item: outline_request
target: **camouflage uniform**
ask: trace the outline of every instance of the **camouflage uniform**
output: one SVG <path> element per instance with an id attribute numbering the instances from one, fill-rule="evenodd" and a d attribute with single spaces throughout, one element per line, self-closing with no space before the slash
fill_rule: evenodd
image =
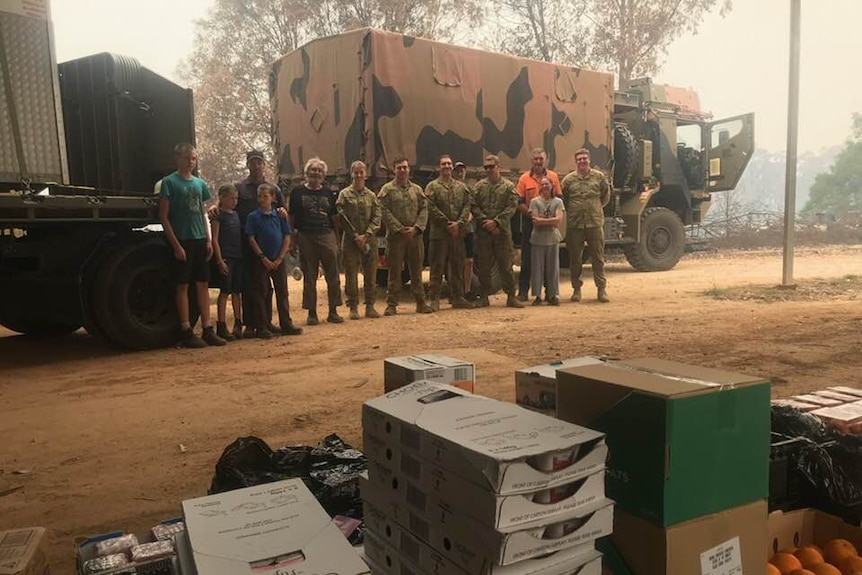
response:
<path id="1" fill-rule="evenodd" d="M 500 274 L 503 290 L 511 297 L 515 295 L 515 284 L 512 269 L 512 248 L 511 219 L 515 212 L 518 204 L 518 197 L 514 184 L 503 177 L 496 184 L 486 178 L 479 181 L 474 187 L 472 212 L 476 221 L 477 255 L 482 297 L 487 297 L 491 287 L 491 270 L 495 260 Z M 484 222 L 490 219 L 497 222 L 499 233 L 493 234 L 483 227 Z"/>
<path id="2" fill-rule="evenodd" d="M 444 272 L 448 272 L 452 302 L 459 306 L 467 303 L 464 294 L 464 261 L 466 254 L 464 239 L 470 212 L 470 194 L 465 184 L 453 178 L 446 182 L 439 178 L 430 182 L 425 189 L 431 223 L 429 249 L 430 273 L 429 297 L 433 307 L 438 300 Z M 447 225 L 452 222 L 457 222 L 459 226 L 458 235 L 454 238 L 450 235 Z"/>
<path id="3" fill-rule="evenodd" d="M 341 244 L 345 281 L 345 290 L 348 306 L 352 309 L 358 305 L 358 272 L 361 267 L 364 278 L 365 305 L 373 305 L 375 297 L 375 288 L 378 254 L 376 234 L 380 228 L 381 218 L 380 204 L 374 192 L 366 187 L 357 193 L 351 185 L 340 192 L 336 202 L 337 211 L 342 217 L 344 231 Z M 367 250 L 364 255 L 354 240 L 354 234 L 365 234 Z"/>
<path id="4" fill-rule="evenodd" d="M 604 217 L 603 208 L 610 200 L 610 189 L 605 173 L 591 167 L 589 175 L 581 176 L 575 171 L 571 172 L 562 180 L 561 185 L 567 220 L 566 244 L 570 260 L 571 283 L 577 292 L 583 283 L 580 278 L 582 271 L 582 260 L 585 242 L 589 251 L 594 279 L 597 288 L 605 289 L 607 282 L 604 272 Z"/>
<path id="5" fill-rule="evenodd" d="M 424 246 L 421 233 L 417 233 L 411 240 L 400 232 L 403 226 L 415 226 L 423 233 L 428 224 L 428 214 L 427 203 L 421 187 L 411 181 L 403 188 L 394 181 L 390 181 L 382 187 L 378 195 L 381 211 L 383 224 L 386 228 L 388 277 L 387 302 L 389 309 L 398 305 L 402 282 L 401 273 L 406 259 L 411 278 L 411 287 L 418 307 L 425 307 L 425 295 L 421 277 L 424 261 Z"/>

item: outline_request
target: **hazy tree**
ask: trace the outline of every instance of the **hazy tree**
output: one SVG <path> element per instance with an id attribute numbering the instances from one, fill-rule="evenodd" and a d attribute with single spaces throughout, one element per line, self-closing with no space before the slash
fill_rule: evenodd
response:
<path id="1" fill-rule="evenodd" d="M 459 20 L 475 16 L 478 0 L 415 0 L 408 2 L 397 0 L 215 0 L 214 6 L 205 17 L 197 21 L 193 52 L 181 67 L 181 72 L 195 92 L 196 128 L 202 175 L 214 184 L 235 179 L 244 172 L 244 152 L 252 147 L 261 148 L 271 155 L 271 120 L 268 88 L 270 68 L 275 59 L 312 39 L 362 27 L 372 27 L 431 38 L 450 39 Z"/>
<path id="2" fill-rule="evenodd" d="M 488 0 L 488 8 L 498 6 L 498 25 L 487 43 L 498 49 L 526 57 L 614 71 L 621 82 L 642 75 L 648 75 L 655 72 L 673 40 L 685 33 L 696 33 L 705 15 L 716 10 L 723 15 L 732 8 L 730 0 Z"/>
<path id="3" fill-rule="evenodd" d="M 852 126 L 852 136 L 843 149 L 837 156 L 834 163 L 828 171 L 817 175 L 810 191 L 809 199 L 802 212 L 806 214 L 814 214 L 824 212 L 840 217 L 848 212 L 857 212 L 862 211 L 862 114 L 854 114 Z"/>

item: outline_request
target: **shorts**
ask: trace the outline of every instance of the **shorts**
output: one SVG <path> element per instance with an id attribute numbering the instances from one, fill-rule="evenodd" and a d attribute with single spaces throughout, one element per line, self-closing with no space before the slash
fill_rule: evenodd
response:
<path id="1" fill-rule="evenodd" d="M 207 260 L 207 251 L 205 238 L 198 240 L 179 240 L 180 245 L 182 246 L 186 254 L 186 261 L 175 260 L 175 279 L 177 284 L 202 283 L 209 282 L 210 276 L 209 262 Z"/>
<path id="2" fill-rule="evenodd" d="M 228 267 L 228 275 L 222 274 L 214 258 L 211 262 L 210 281 L 209 287 L 213 288 L 219 288 L 221 293 L 234 294 L 240 294 L 242 289 L 243 259 L 227 257 L 225 261 Z"/>
<path id="3" fill-rule="evenodd" d="M 466 259 L 474 259 L 475 255 L 475 233 L 467 233 L 464 238 L 464 242 L 466 254 Z"/>

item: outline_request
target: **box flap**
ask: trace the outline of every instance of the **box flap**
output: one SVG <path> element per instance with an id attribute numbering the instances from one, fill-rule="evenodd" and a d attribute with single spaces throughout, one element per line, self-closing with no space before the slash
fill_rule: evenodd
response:
<path id="1" fill-rule="evenodd" d="M 415 357 L 425 361 L 431 366 L 454 367 L 469 365 L 473 365 L 468 362 L 458 359 L 443 355 L 430 353 L 426 354 L 418 354 L 413 357 Z"/>
<path id="2" fill-rule="evenodd" d="M 756 384 L 763 383 L 768 380 L 762 377 L 725 371 L 718 369 L 686 364 L 654 358 L 636 358 L 617 362 L 617 363 L 630 366 L 645 372 L 649 372 L 691 379 L 693 381 L 699 381 L 728 386 L 738 387 L 748 384 Z"/>
<path id="3" fill-rule="evenodd" d="M 44 547 L 46 529 L 39 527 L 33 527 L 4 531 L 0 531 L 0 575 L 41 575 L 47 572 L 48 563 Z"/>
<path id="4" fill-rule="evenodd" d="M 526 367 L 518 370 L 515 372 L 546 378 L 556 378 L 556 372 L 560 369 L 570 367 L 575 367 L 602 363 L 601 359 L 591 356 L 584 356 L 582 357 L 568 359 L 530 367 Z"/>

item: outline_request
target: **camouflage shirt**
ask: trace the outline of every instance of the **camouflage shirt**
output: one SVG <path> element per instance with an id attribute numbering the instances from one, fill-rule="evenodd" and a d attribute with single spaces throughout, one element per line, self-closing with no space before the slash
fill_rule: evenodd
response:
<path id="1" fill-rule="evenodd" d="M 561 181 L 562 195 L 567 217 L 567 226 L 571 228 L 591 228 L 604 226 L 604 219 L 603 208 L 610 200 L 610 190 L 605 174 L 599 170 L 592 168 L 587 176 L 581 176 L 575 170 L 569 174 Z"/>
<path id="2" fill-rule="evenodd" d="M 453 179 L 445 182 L 438 178 L 429 183 L 425 189 L 425 195 L 428 201 L 428 208 L 431 224 L 430 239 L 445 239 L 450 237 L 447 228 L 449 222 L 458 222 L 462 231 L 465 230 L 469 218 L 470 208 L 470 194 L 466 186 L 463 182 Z"/>
<path id="3" fill-rule="evenodd" d="M 477 228 L 481 228 L 484 220 L 491 219 L 496 221 L 502 232 L 510 233 L 511 217 L 515 214 L 519 199 L 514 183 L 502 177 L 497 183 L 493 183 L 485 177 L 475 185 L 473 191 L 473 207 L 472 212 L 477 224 Z"/>
<path id="4" fill-rule="evenodd" d="M 427 226 L 428 220 L 427 203 L 421 187 L 414 183 L 410 182 L 404 187 L 399 186 L 395 181 L 391 181 L 381 187 L 378 198 L 380 204 L 383 223 L 387 229 L 387 236 L 398 234 L 404 226 L 415 226 L 424 231 Z"/>
<path id="5" fill-rule="evenodd" d="M 380 228 L 381 220 L 381 210 L 376 194 L 366 187 L 357 193 L 351 185 L 340 192 L 336 202 L 336 206 L 344 224 L 344 229 L 359 234 L 365 234 L 371 237 L 375 236 Z M 342 219 L 347 217 L 348 223 Z"/>

